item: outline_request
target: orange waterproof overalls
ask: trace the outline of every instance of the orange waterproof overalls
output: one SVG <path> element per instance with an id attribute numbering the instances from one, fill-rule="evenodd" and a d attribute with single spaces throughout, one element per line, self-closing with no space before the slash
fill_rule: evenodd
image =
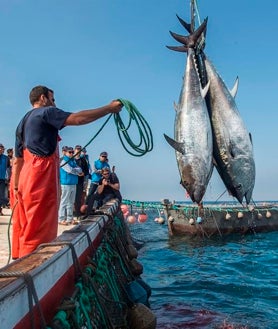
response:
<path id="1" fill-rule="evenodd" d="M 58 223 L 59 191 L 59 161 L 58 148 L 51 156 L 43 157 L 37 156 L 25 149 L 23 152 L 24 164 L 20 174 L 18 189 L 18 200 L 17 211 L 15 220 L 19 221 L 17 227 L 18 240 L 14 235 L 13 249 L 16 250 L 18 242 L 19 248 L 18 256 L 21 257 L 33 252 L 41 243 L 46 243 L 50 242 L 57 237 Z"/>

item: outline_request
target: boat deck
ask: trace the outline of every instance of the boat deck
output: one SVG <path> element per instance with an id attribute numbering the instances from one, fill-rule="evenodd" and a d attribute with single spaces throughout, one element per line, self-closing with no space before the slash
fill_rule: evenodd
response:
<path id="1" fill-rule="evenodd" d="M 5 216 L 0 216 L 0 268 L 6 266 L 9 260 L 10 250 L 10 244 L 12 232 L 12 225 L 9 224 L 11 219 L 11 209 L 3 209 L 2 211 L 4 215 Z M 75 225 L 67 226 L 59 225 L 58 230 L 58 236 L 62 234 L 64 231 L 69 229 L 73 227 Z M 13 262 L 12 258 L 9 263 Z"/>

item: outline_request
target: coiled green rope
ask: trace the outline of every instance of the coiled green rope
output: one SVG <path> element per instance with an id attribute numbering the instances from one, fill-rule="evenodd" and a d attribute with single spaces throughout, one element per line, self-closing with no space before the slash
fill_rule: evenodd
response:
<path id="1" fill-rule="evenodd" d="M 128 111 L 129 119 L 127 125 L 125 125 L 120 115 L 121 114 L 114 114 L 114 119 L 118 134 L 123 147 L 128 153 L 134 156 L 142 156 L 149 152 L 153 149 L 153 138 L 152 133 L 150 127 L 147 122 L 138 110 L 134 104 L 127 100 L 123 99 L 118 99 L 124 106 L 124 108 Z M 137 144 L 133 142 L 128 131 L 131 128 L 132 122 L 135 122 L 137 126 L 139 134 L 139 140 Z M 124 138 L 131 149 L 130 151 L 124 142 Z M 131 150 L 136 151 L 132 152 Z"/>
<path id="2" fill-rule="evenodd" d="M 148 152 L 152 151 L 153 147 L 153 138 L 150 126 L 145 119 L 141 114 L 133 103 L 127 100 L 119 98 L 118 100 L 122 103 L 124 107 L 127 111 L 129 116 L 127 125 L 124 123 L 119 113 L 111 114 L 109 116 L 96 134 L 89 141 L 83 148 L 83 149 L 87 147 L 99 134 L 105 126 L 110 119 L 113 114 L 114 120 L 121 143 L 125 150 L 130 154 L 134 156 L 143 156 Z M 133 142 L 130 136 L 129 131 L 132 127 L 133 121 L 137 125 L 139 136 L 139 140 L 137 144 Z M 126 147 L 124 140 L 126 141 L 130 148 Z"/>
<path id="3" fill-rule="evenodd" d="M 148 152 L 152 151 L 153 147 L 153 138 L 150 126 L 145 119 L 141 114 L 133 103 L 127 100 L 119 98 L 118 100 L 122 103 L 124 107 L 127 111 L 129 116 L 127 125 L 125 125 L 119 113 L 110 114 L 96 134 L 85 144 L 81 150 L 76 153 L 73 157 L 75 157 L 83 151 L 99 134 L 108 122 L 113 115 L 119 138 L 124 149 L 131 155 L 139 157 L 144 155 Z M 137 144 L 133 142 L 128 131 L 132 128 L 132 123 L 135 122 L 137 126 L 139 135 L 139 140 Z M 60 167 L 65 166 L 70 160 L 70 159 L 62 165 Z M 125 143 L 126 142 L 129 146 L 129 148 Z"/>

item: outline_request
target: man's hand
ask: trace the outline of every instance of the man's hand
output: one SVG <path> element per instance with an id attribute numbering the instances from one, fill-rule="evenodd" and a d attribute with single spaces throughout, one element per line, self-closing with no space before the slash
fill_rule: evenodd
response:
<path id="1" fill-rule="evenodd" d="M 111 109 L 110 113 L 119 113 L 122 109 L 123 105 L 120 101 L 116 100 L 113 100 L 110 104 Z"/>

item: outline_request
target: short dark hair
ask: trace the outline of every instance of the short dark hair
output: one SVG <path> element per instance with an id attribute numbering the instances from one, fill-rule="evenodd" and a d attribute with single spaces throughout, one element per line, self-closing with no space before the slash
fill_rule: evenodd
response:
<path id="1" fill-rule="evenodd" d="M 49 87 L 38 85 L 40 86 L 36 86 L 33 88 L 32 89 L 29 95 L 29 98 L 31 105 L 35 105 L 33 104 L 38 101 L 41 95 L 43 95 L 48 98 L 48 92 L 54 93 L 52 92 L 54 91 L 48 88 Z"/>

